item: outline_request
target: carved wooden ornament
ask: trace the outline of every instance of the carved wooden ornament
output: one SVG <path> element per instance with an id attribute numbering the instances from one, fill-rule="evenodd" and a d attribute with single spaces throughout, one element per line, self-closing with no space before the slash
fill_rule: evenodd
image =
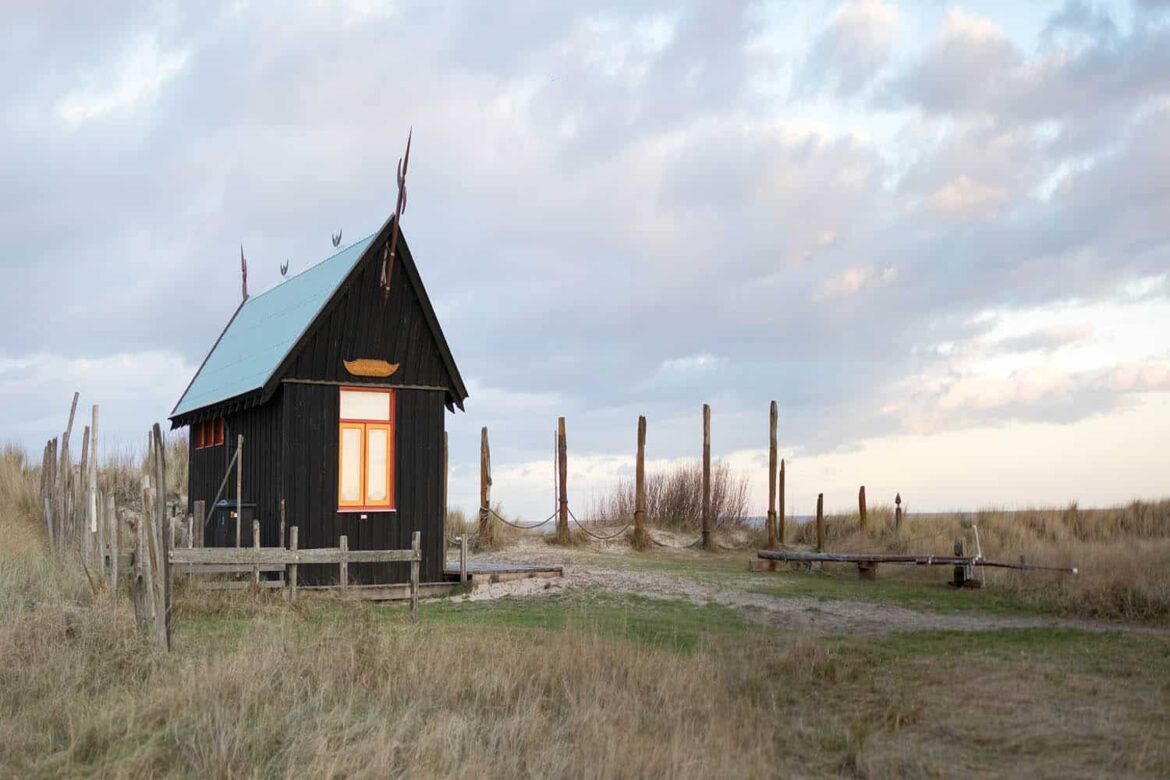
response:
<path id="1" fill-rule="evenodd" d="M 400 364 L 392 364 L 384 360 L 363 358 L 352 360 L 343 360 L 343 364 L 348 373 L 354 376 L 383 378 L 393 375 L 398 369 Z"/>

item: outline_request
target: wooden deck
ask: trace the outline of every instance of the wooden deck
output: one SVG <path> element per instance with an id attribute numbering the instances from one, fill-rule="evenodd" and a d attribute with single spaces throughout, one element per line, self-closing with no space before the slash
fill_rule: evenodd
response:
<path id="1" fill-rule="evenodd" d="M 474 585 L 499 583 L 523 579 L 547 579 L 563 577 L 563 567 L 500 562 L 468 562 L 468 579 Z M 448 561 L 444 571 L 444 577 L 449 580 L 458 582 L 460 575 L 458 560 Z"/>

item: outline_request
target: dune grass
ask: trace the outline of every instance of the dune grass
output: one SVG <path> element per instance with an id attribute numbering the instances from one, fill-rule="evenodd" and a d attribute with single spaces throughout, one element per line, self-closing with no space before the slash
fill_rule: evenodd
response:
<path id="1" fill-rule="evenodd" d="M 0 734 L 0 777 L 494 777 L 931 776 L 970 773 L 990 775 L 1165 776 L 1170 770 L 1170 639 L 1161 634 L 1099 633 L 1041 628 L 980 633 L 922 632 L 875 637 L 810 635 L 758 624 L 736 609 L 578 591 L 557 597 L 478 603 L 426 602 L 419 624 L 411 624 L 402 608 L 322 601 L 289 606 L 272 593 L 215 594 L 177 587 L 174 652 L 164 655 L 137 635 L 127 605 L 111 611 L 105 598 L 93 599 L 74 561 L 47 553 L 36 516 L 35 473 L 19 455 L 5 453 L 1 469 L 0 517 Z M 731 556 L 711 556 L 731 567 Z"/>

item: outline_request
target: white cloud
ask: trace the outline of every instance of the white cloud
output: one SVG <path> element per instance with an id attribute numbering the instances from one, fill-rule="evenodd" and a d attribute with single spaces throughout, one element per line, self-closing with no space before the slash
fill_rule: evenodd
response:
<path id="1" fill-rule="evenodd" d="M 845 269 L 822 283 L 819 292 L 819 298 L 832 298 L 850 296 L 858 293 L 864 289 L 888 285 L 897 279 L 897 270 L 891 266 L 883 268 L 879 270 L 869 266 L 856 266 Z"/>
<path id="2" fill-rule="evenodd" d="M 187 64 L 190 54 L 187 50 L 163 50 L 156 35 L 145 35 L 138 38 L 113 62 L 84 74 L 81 85 L 71 90 L 57 101 L 56 113 L 63 120 L 74 125 L 101 118 L 112 113 L 133 109 L 155 99 L 166 82 L 181 72 Z"/>
<path id="3" fill-rule="evenodd" d="M 1008 193 L 1006 189 L 984 184 L 963 175 L 957 179 L 936 190 L 925 199 L 924 204 L 927 209 L 938 214 L 963 217 L 984 216 L 993 213 L 1007 201 Z"/>

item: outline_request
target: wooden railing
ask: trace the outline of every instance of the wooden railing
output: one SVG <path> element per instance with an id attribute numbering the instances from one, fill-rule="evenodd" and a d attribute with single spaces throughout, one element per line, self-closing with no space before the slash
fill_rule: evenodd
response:
<path id="1" fill-rule="evenodd" d="M 349 564 L 404 562 L 410 564 L 410 607 L 412 619 L 417 618 L 421 553 L 420 532 L 414 531 L 410 550 L 349 550 L 347 536 L 340 536 L 338 548 L 298 549 L 298 527 L 291 526 L 289 547 L 264 548 L 259 546 L 260 535 L 257 528 L 253 532 L 254 546 L 250 548 L 225 547 L 180 548 L 170 550 L 167 557 L 171 576 L 181 574 L 194 575 L 232 573 L 251 573 L 255 583 L 260 583 L 260 572 L 284 572 L 290 601 L 296 599 L 299 565 L 338 565 L 338 583 L 343 590 L 349 587 Z"/>

